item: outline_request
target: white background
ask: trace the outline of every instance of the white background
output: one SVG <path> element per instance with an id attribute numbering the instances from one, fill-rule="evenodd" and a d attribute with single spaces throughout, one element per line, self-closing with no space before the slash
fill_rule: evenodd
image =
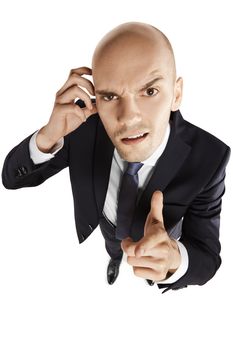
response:
<path id="1" fill-rule="evenodd" d="M 121 264 L 119 279 L 110 287 L 106 280 L 106 270 L 108 259 L 101 233 L 98 228 L 85 243 L 79 245 L 75 228 L 72 197 L 68 169 L 64 170 L 38 187 L 9 190 L 0 185 L 1 216 L 0 229 L 0 344 L 1 350 L 16 349 L 65 350 L 98 348 L 105 349 L 153 349 L 159 347 L 177 349 L 232 349 L 232 296 L 233 292 L 232 273 L 232 233 L 230 200 L 232 196 L 232 161 L 227 167 L 226 193 L 223 200 L 221 231 L 222 255 L 223 262 L 215 277 L 203 286 L 190 286 L 184 289 L 163 294 L 157 288 L 148 286 L 143 279 L 136 277 L 125 260 Z M 92 53 L 97 43 L 104 34 L 119 24 L 128 21 L 147 22 L 161 29 L 170 39 L 175 52 L 178 74 L 184 78 L 184 96 L 181 111 L 185 119 L 211 132 L 232 147 L 232 34 L 232 20 L 231 1 L 100 1 L 22 1 L 1 1 L 0 16 L 1 53 L 0 76 L 1 119 L 0 156 L 1 167 L 8 152 L 30 134 L 47 123 L 53 106 L 55 94 L 67 79 L 70 69 L 85 65 L 90 66 Z"/>

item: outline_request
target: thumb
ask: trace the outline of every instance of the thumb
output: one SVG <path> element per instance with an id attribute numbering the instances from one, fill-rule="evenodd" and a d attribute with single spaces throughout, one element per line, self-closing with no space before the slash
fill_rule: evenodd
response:
<path id="1" fill-rule="evenodd" d="M 163 193 L 160 191 L 155 191 L 153 194 L 151 201 L 151 211 L 150 213 L 152 217 L 152 220 L 155 220 L 160 222 L 163 223 Z"/>

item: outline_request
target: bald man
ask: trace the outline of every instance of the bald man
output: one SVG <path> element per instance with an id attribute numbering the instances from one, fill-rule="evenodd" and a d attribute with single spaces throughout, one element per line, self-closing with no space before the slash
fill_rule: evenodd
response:
<path id="1" fill-rule="evenodd" d="M 230 148 L 216 137 L 183 119 L 179 109 L 182 97 L 182 78 L 176 76 L 176 66 L 172 47 L 166 36 L 158 29 L 148 24 L 136 22 L 128 22 L 120 25 L 105 35 L 95 48 L 92 61 L 92 69 L 87 67 L 72 69 L 66 82 L 56 95 L 53 111 L 47 124 L 27 137 L 10 151 L 5 160 L 2 175 L 3 185 L 8 189 L 37 186 L 69 165 L 74 202 L 75 223 L 80 244 L 99 226 L 105 240 L 105 246 L 110 259 L 107 269 L 107 279 L 109 284 L 113 284 L 117 278 L 123 254 L 125 254 L 135 276 L 145 279 L 150 286 L 155 284 L 165 291 L 178 289 L 192 285 L 203 285 L 214 276 L 221 263 L 219 235 L 220 216 L 222 199 L 225 189 L 224 183 L 226 166 L 230 155 Z M 139 164 L 139 170 L 133 174 L 127 173 L 128 169 Z M 123 227 L 123 236 L 119 236 L 119 226 Z M 93 83 L 88 79 L 85 75 L 93 75 Z M 122 217 L 127 219 L 128 225 L 122 224 Z M 95 267 L 95 262 L 90 258 L 90 262 Z M 125 207 L 134 210 L 126 211 Z"/>

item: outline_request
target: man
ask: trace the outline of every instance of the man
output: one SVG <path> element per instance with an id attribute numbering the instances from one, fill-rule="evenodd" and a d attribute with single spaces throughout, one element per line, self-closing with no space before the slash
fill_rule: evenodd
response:
<path id="1" fill-rule="evenodd" d="M 225 190 L 224 184 L 225 170 L 230 154 L 230 148 L 214 136 L 184 120 L 179 110 L 182 97 L 182 78 L 177 78 L 174 55 L 170 42 L 162 32 L 148 24 L 132 22 L 118 26 L 104 36 L 95 49 L 92 62 L 92 69 L 85 67 L 72 70 L 64 86 L 57 92 L 53 111 L 47 124 L 14 147 L 6 157 L 2 173 L 2 180 L 5 188 L 12 189 L 39 185 L 68 165 L 74 200 L 76 229 L 80 243 L 84 241 L 99 224 L 105 240 L 106 249 L 111 258 L 106 272 L 109 284 L 115 283 L 124 251 L 127 256 L 127 262 L 131 265 L 135 275 L 145 279 L 150 285 L 157 284 L 159 288 L 177 289 L 192 285 L 202 285 L 212 278 L 221 264 L 219 234 L 219 225 L 222 197 Z M 93 83 L 82 76 L 93 74 Z M 133 174 L 133 168 L 137 168 Z"/>

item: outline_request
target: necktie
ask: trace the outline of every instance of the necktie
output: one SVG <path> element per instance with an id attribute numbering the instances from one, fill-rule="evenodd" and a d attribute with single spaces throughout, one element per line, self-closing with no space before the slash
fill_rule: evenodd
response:
<path id="1" fill-rule="evenodd" d="M 119 193 L 118 202 L 117 214 L 116 237 L 117 239 L 121 240 L 129 236 L 134 212 L 136 204 L 137 195 L 138 187 L 138 174 L 139 169 L 143 166 L 143 163 L 135 162 L 129 162 L 126 170 L 123 175 Z"/>

